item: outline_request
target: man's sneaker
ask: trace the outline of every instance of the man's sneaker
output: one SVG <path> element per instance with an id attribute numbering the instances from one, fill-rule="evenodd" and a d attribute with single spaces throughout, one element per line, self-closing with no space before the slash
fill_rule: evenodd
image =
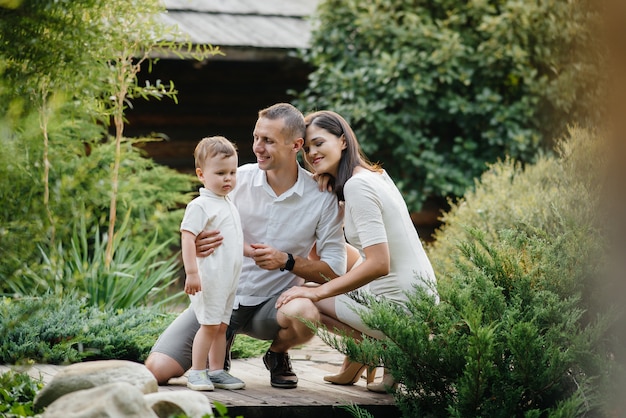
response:
<path id="1" fill-rule="evenodd" d="M 292 369 L 288 353 L 276 353 L 268 350 L 264 356 L 263 361 L 266 367 L 270 371 L 271 379 L 271 386 L 279 388 L 297 388 L 298 378 Z"/>
<path id="2" fill-rule="evenodd" d="M 207 373 L 207 370 L 190 370 L 188 374 L 188 378 L 187 387 L 193 390 L 200 391 L 214 391 L 214 386 Z"/>
<path id="3" fill-rule="evenodd" d="M 245 386 L 245 382 L 231 375 L 222 369 L 220 372 L 215 375 L 209 373 L 209 377 L 214 386 L 214 387 L 222 389 L 243 389 Z"/>

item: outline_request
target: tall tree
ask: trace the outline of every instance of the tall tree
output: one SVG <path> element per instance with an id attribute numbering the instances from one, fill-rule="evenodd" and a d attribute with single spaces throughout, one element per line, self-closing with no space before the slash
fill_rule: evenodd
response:
<path id="1" fill-rule="evenodd" d="M 418 209 L 426 199 L 460 196 L 491 163 L 506 155 L 530 162 L 542 146 L 549 149 L 552 139 L 564 133 L 567 123 L 590 124 L 597 115 L 599 94 L 596 82 L 604 74 L 599 69 L 602 46 L 596 44 L 593 36 L 594 14 L 590 12 L 587 0 L 561 1 L 492 0 L 478 1 L 454 0 L 378 0 L 370 2 L 355 0 L 326 0 L 320 3 L 309 48 L 302 57 L 314 66 L 309 85 L 296 104 L 305 111 L 328 107 L 345 115 L 350 121 L 370 157 L 381 162 L 398 183 L 412 209 Z"/>
<path id="2" fill-rule="evenodd" d="M 88 117 L 101 121 L 102 128 L 112 119 L 115 129 L 115 158 L 111 170 L 111 184 L 108 227 L 107 266 L 112 261 L 114 236 L 117 217 L 117 207 L 121 145 L 123 141 L 124 114 L 131 101 L 137 98 L 175 98 L 176 92 L 172 84 L 166 85 L 157 82 L 140 86 L 136 75 L 154 61 L 152 54 L 155 50 L 166 50 L 177 55 L 184 50 L 195 58 L 200 59 L 219 53 L 219 49 L 211 46 L 191 48 L 184 40 L 177 29 L 166 24 L 162 17 L 165 10 L 161 0 L 79 0 L 73 1 L 31 0 L 0 7 L 0 56 L 4 64 L 4 73 L 13 89 L 9 96 L 38 111 L 43 142 L 43 201 L 48 213 L 50 237 L 54 241 L 55 224 L 49 205 L 49 127 L 53 104 L 61 102 Z"/>

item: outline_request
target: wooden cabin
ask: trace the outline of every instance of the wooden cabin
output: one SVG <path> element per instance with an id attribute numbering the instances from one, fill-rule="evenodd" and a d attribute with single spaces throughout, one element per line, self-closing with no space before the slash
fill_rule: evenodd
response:
<path id="1" fill-rule="evenodd" d="M 294 55 L 295 51 L 308 46 L 310 32 L 307 18 L 315 9 L 318 0 L 266 0 L 262 1 L 244 0 L 166 0 L 167 13 L 163 16 L 166 22 L 179 26 L 194 44 L 218 46 L 224 55 L 211 57 L 201 62 L 193 59 L 161 58 L 150 73 L 140 72 L 140 82 L 160 80 L 167 83 L 172 79 L 178 92 L 178 105 L 169 99 L 144 101 L 136 100 L 127 112 L 128 123 L 125 129 L 126 136 L 134 137 L 156 135 L 167 140 L 146 145 L 145 150 L 155 161 L 181 171 L 193 171 L 193 149 L 202 136 L 223 135 L 238 145 L 241 163 L 256 161 L 251 149 L 253 127 L 259 110 L 278 102 L 290 102 L 293 97 L 288 94 L 289 90 L 302 91 L 306 86 L 310 68 Z"/>

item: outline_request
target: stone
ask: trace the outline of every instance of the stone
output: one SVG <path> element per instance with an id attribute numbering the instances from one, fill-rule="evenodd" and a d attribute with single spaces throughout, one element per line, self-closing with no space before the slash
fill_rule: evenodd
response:
<path id="1" fill-rule="evenodd" d="M 147 394 L 144 397 L 145 401 L 160 418 L 166 418 L 175 415 L 184 414 L 189 417 L 194 418 L 200 418 L 206 415 L 213 416 L 212 405 L 206 396 L 198 392 L 186 391 L 179 391 L 175 392 L 163 392 Z"/>
<path id="2" fill-rule="evenodd" d="M 107 384 L 124 382 L 133 385 L 143 394 L 158 392 L 158 384 L 151 372 L 142 364 L 124 360 L 103 360 L 73 364 L 65 368 L 55 375 L 52 379 L 35 397 L 33 405 L 37 408 L 45 408 L 63 395 L 81 390 L 99 387 Z"/>
<path id="3" fill-rule="evenodd" d="M 143 392 L 136 386 L 125 382 L 118 382 L 103 385 L 89 389 L 81 390 L 66 394 L 58 398 L 45 409 L 42 418 L 157 418 L 158 416 L 149 406 L 145 400 Z"/>

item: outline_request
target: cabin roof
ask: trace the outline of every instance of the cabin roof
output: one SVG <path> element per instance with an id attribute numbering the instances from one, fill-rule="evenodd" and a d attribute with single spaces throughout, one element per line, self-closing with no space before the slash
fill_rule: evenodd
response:
<path id="1" fill-rule="evenodd" d="M 164 0 L 167 12 L 164 16 L 166 22 L 178 26 L 185 36 L 194 44 L 204 45 L 208 44 L 221 47 L 272 49 L 295 49 L 308 47 L 310 39 L 310 24 L 308 17 L 314 13 L 319 0 Z"/>

